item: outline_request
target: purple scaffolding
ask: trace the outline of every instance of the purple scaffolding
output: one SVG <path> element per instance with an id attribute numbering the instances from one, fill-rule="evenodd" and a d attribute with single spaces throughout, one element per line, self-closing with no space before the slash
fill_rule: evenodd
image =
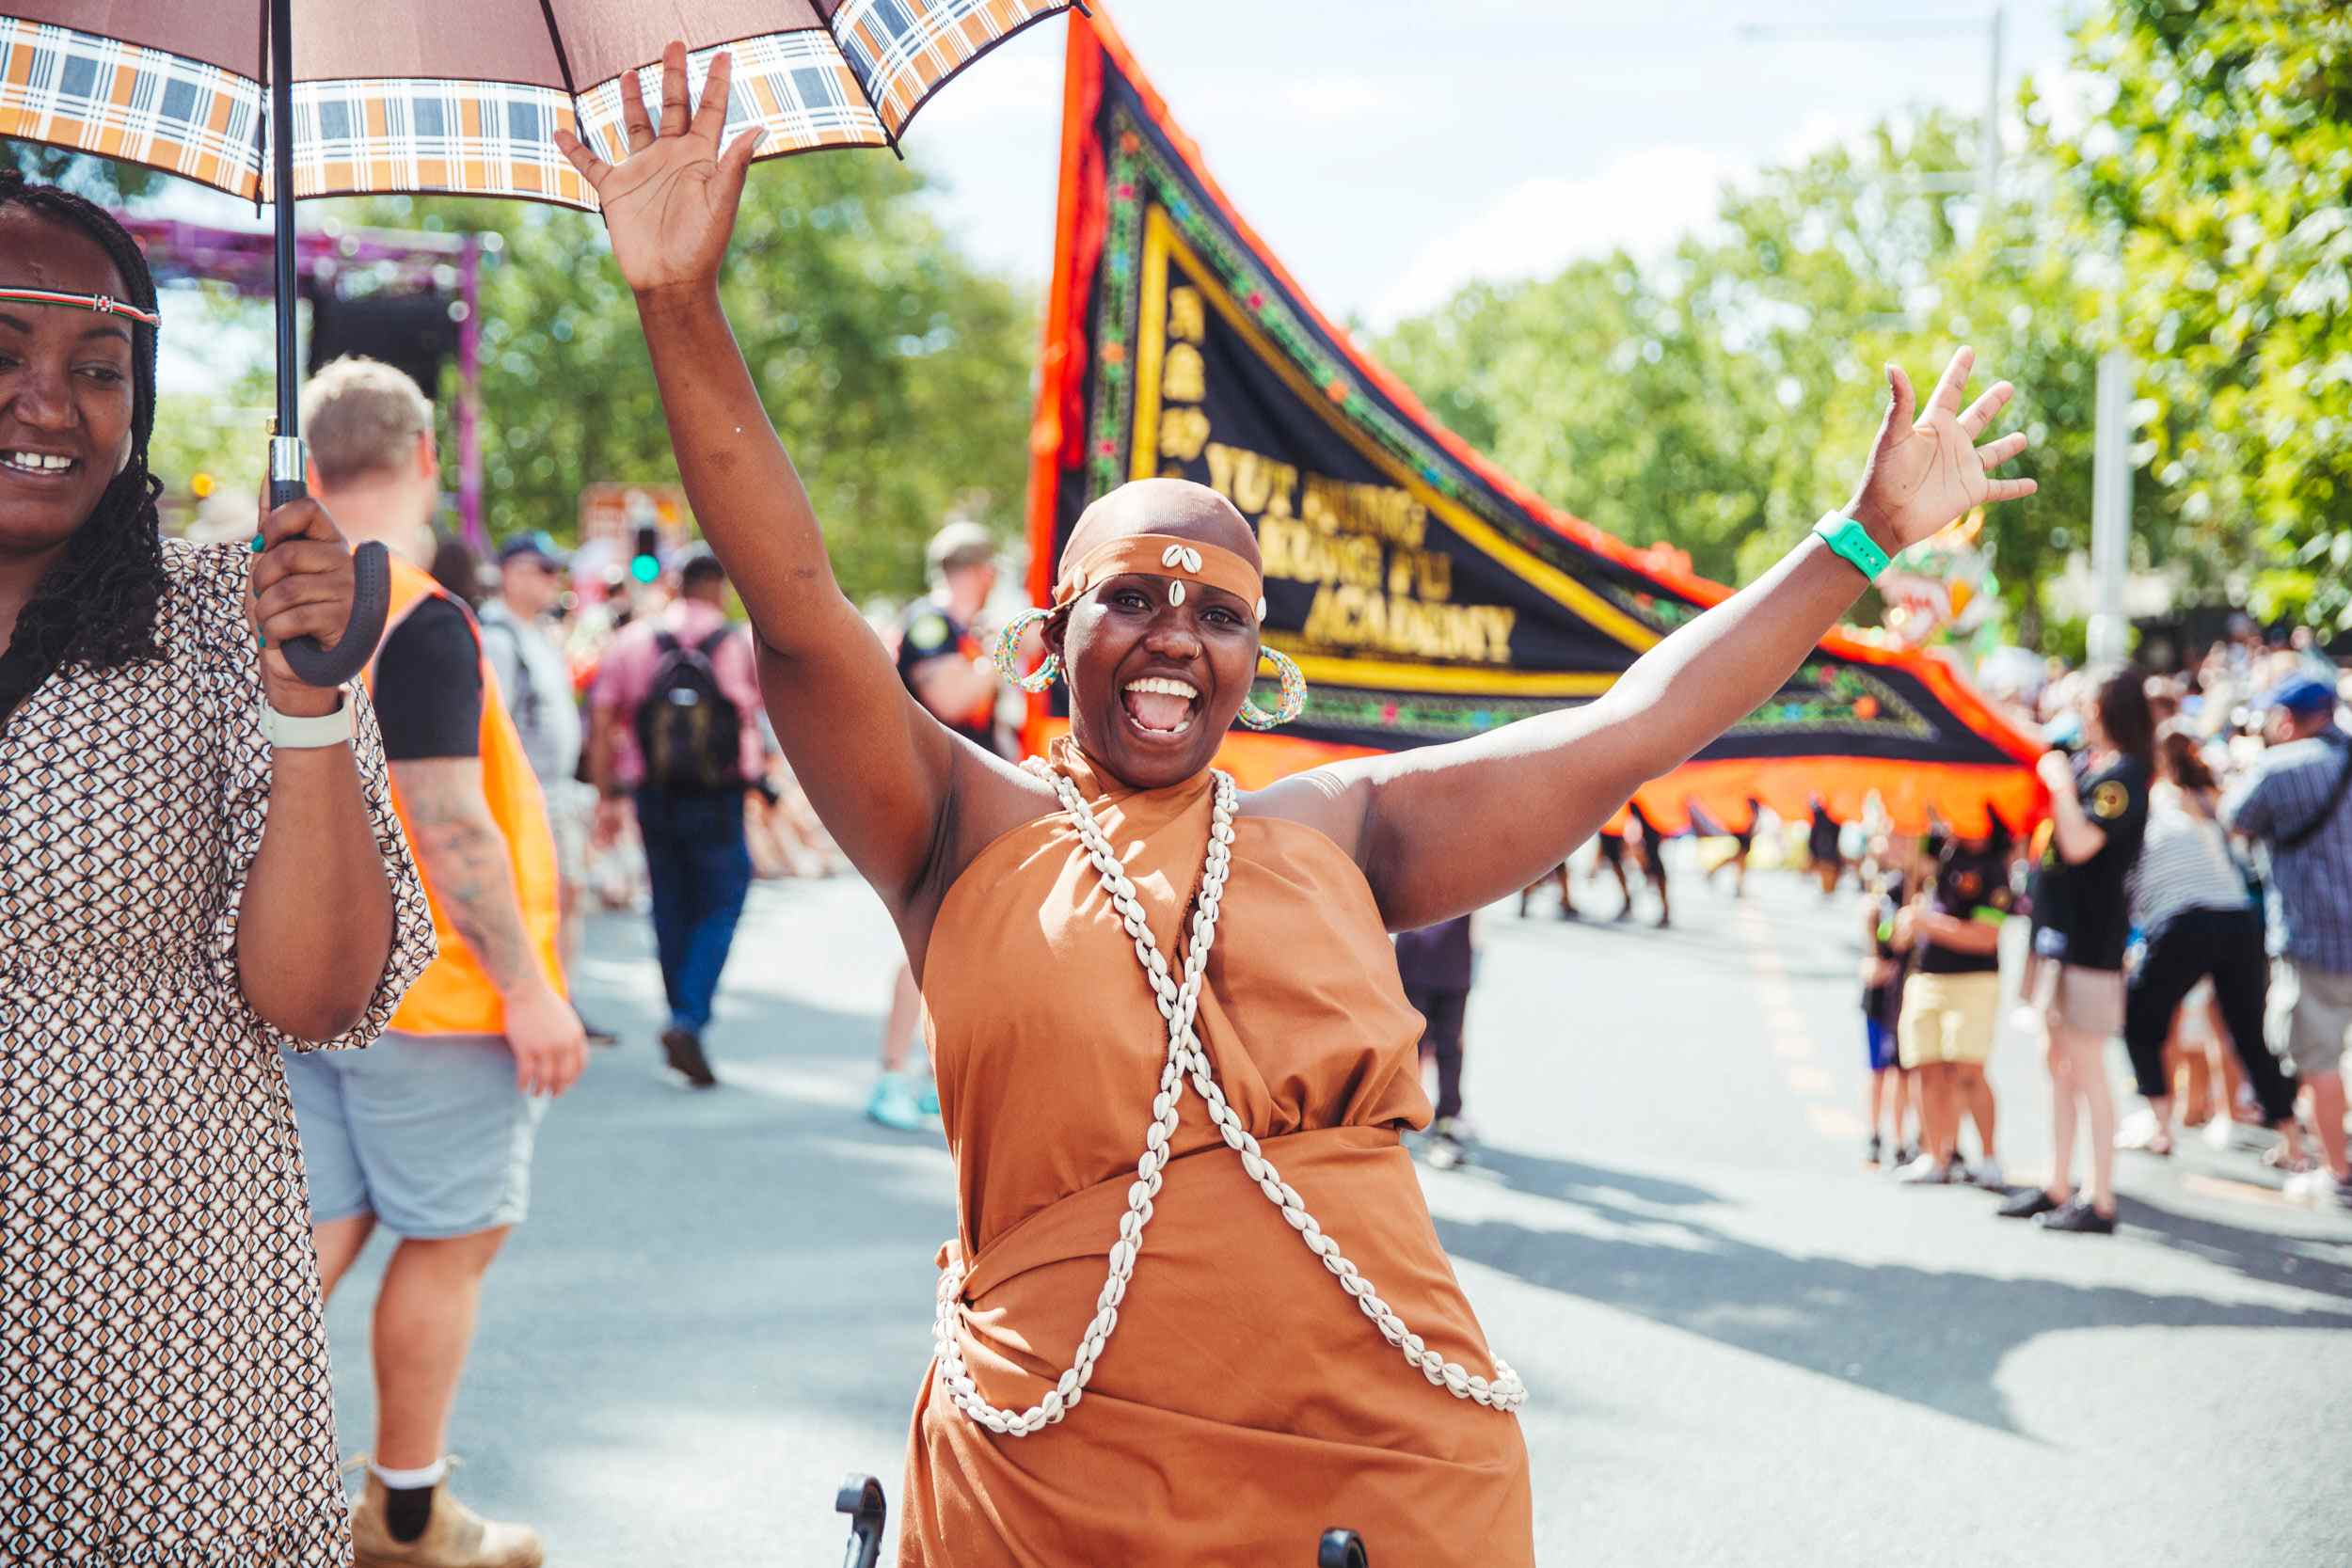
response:
<path id="1" fill-rule="evenodd" d="M 330 288 L 346 273 L 366 272 L 379 287 L 453 296 L 457 317 L 460 391 L 453 420 L 458 461 L 458 509 L 467 541 L 480 550 L 488 547 L 484 525 L 479 419 L 480 358 L 479 288 L 485 236 L 344 227 L 330 223 L 297 237 L 297 264 L 302 277 Z M 230 285 L 244 296 L 267 299 L 274 296 L 273 238 L 270 232 L 224 230 L 191 223 L 124 215 L 122 221 L 143 248 L 159 283 L 186 279 Z"/>

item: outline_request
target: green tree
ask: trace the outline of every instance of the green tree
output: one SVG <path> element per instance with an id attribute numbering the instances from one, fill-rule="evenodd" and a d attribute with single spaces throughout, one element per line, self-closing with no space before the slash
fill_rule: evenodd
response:
<path id="1" fill-rule="evenodd" d="M 1915 311 L 1894 329 L 1867 332 L 1855 343 L 1856 356 L 1874 365 L 1893 360 L 1918 375 L 1934 373 L 1956 342 L 1972 344 L 1980 364 L 1978 391 L 1996 377 L 2010 381 L 2017 393 L 1999 423 L 2027 433 L 2032 446 L 2016 469 L 2038 479 L 2036 496 L 1989 511 L 1983 538 L 1994 563 L 2012 635 L 2026 645 L 2052 652 L 2047 585 L 2068 558 L 2089 547 L 2095 452 L 2097 361 L 2117 335 L 2111 277 L 2076 212 L 2043 189 L 2033 201 L 2018 201 L 1937 265 Z M 2183 527 L 2174 499 L 2144 470 L 2150 449 L 2143 441 L 2135 448 L 2132 526 L 2135 570 L 2176 570 L 2193 591 L 2216 590 L 2247 546 L 2242 529 Z M 1837 423 L 1851 429 L 1875 416 L 1879 385 L 1839 387 Z"/>
<path id="2" fill-rule="evenodd" d="M 754 170 L 722 289 L 748 365 L 825 523 L 842 583 L 853 595 L 920 589 L 925 540 L 954 511 L 1014 534 L 1022 509 L 1036 305 L 1026 292 L 968 261 L 928 213 L 920 176 L 888 158 L 834 154 L 787 160 Z M 390 198 L 363 204 L 364 221 L 411 228 L 492 230 L 502 243 L 483 288 L 483 431 L 487 523 L 495 534 L 536 527 L 569 533 L 582 485 L 598 481 L 673 483 L 675 466 L 632 302 L 594 217 L 542 207 L 439 198 Z"/>
<path id="3" fill-rule="evenodd" d="M 2143 359 L 2154 475 L 2178 516 L 2210 540 L 2249 532 L 2271 579 L 2254 582 L 2259 608 L 2293 609 L 2281 600 L 2307 594 L 2310 617 L 2352 626 L 2352 10 L 2330 0 L 2112 0 L 2076 33 L 2077 65 L 2105 81 L 2111 96 L 2078 137 L 2055 136 L 2046 112 L 2032 114 L 2040 150 L 2058 162 L 2092 221 L 2118 238 L 2122 262 L 2119 333 Z"/>
<path id="4" fill-rule="evenodd" d="M 1665 540 L 1689 552 L 1701 571 L 1721 575 L 1733 571 L 1740 544 L 1758 526 L 1761 493 L 1740 457 L 1741 438 L 1756 422 L 1714 392 L 1721 352 L 1669 295 L 1626 256 L 1581 262 L 1544 282 L 1504 286 L 1472 284 L 1436 312 L 1399 324 L 1378 349 L 1450 426 L 1537 492 L 1640 546 Z"/>
<path id="5" fill-rule="evenodd" d="M 27 141 L 0 139 L 0 168 L 14 169 L 30 180 L 60 186 L 104 204 L 113 205 L 151 193 L 167 177 L 142 166 Z"/>
<path id="6" fill-rule="evenodd" d="M 1915 186 L 1963 166 L 1972 133 L 1963 122 L 1935 117 L 1908 131 L 1885 126 L 1858 147 L 1832 149 L 1724 193 L 1717 226 L 1648 265 L 1623 255 L 1577 262 L 1551 280 L 1506 286 L 1473 285 L 1432 314 L 1398 325 L 1379 350 L 1448 422 L 1549 499 L 1633 543 L 1673 542 L 1707 575 L 1733 580 L 1840 499 L 1875 422 L 1854 411 L 1879 392 L 1878 362 L 1855 350 L 1900 320 L 1954 238 L 1940 198 Z"/>
<path id="7" fill-rule="evenodd" d="M 2049 201 L 2031 169 L 2017 183 L 2034 198 L 2009 201 L 1988 225 L 1972 216 L 1977 129 L 1964 119 L 1938 113 L 1881 125 L 1851 146 L 1832 148 L 1724 192 L 1716 226 L 1646 268 L 1623 256 L 1574 264 L 1553 280 L 1508 287 L 1472 286 L 1435 313 L 1398 325 L 1380 350 L 1446 420 L 1546 497 L 1638 545 L 1665 539 L 1689 551 L 1702 573 L 1737 582 L 1763 568 L 1825 508 L 1844 500 L 1884 404 L 1886 362 L 1930 378 L 1960 341 L 1974 344 L 1984 370 L 2019 388 L 2003 424 L 2029 432 L 2035 448 L 2018 468 L 2042 482 L 2038 496 L 1991 512 L 1985 535 L 2014 636 L 2038 647 L 2044 636 L 2046 585 L 2067 555 L 2088 544 L 2095 367 L 2108 299 L 2079 263 L 2089 242 L 2078 213 Z M 2150 565 L 2174 553 L 2162 499 L 2142 485 L 2135 499 Z"/>

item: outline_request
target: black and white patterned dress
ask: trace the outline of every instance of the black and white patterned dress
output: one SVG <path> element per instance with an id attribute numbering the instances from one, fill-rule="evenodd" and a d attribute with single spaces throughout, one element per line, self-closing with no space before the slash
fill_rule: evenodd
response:
<path id="1" fill-rule="evenodd" d="M 240 987 L 234 946 L 244 882 L 262 837 L 270 777 L 257 656 L 241 609 L 249 559 L 240 546 L 165 546 L 169 585 L 158 621 L 163 658 L 102 673 L 61 671 L 34 690 L 0 731 L 0 1564 L 323 1568 L 350 1559 L 326 1354 L 299 1146 L 277 1047 L 289 1042 L 250 1010 Z M 325 1046 L 362 1046 L 376 1036 L 434 948 L 426 903 L 389 800 L 385 763 L 372 714 L 362 707 L 358 756 L 377 836 L 395 892 L 395 947 L 361 1026 Z"/>

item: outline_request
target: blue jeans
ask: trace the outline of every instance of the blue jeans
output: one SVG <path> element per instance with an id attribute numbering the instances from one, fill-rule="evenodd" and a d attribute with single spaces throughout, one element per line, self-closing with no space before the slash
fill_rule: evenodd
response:
<path id="1" fill-rule="evenodd" d="M 699 1034 L 709 1024 L 714 998 L 753 877 L 740 792 L 675 792 L 647 787 L 636 792 L 636 810 L 649 877 L 657 947 L 673 1026 Z"/>

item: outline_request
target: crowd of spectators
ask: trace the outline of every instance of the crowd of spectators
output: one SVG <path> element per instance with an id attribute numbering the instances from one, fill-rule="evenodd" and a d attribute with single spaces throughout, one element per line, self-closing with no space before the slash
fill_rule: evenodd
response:
<path id="1" fill-rule="evenodd" d="M 2217 1149 L 2256 1143 L 2290 1198 L 2352 1206 L 2343 1075 L 2352 1015 L 2352 682 L 2307 632 L 2267 639 L 2245 622 L 2178 672 L 2059 671 L 2031 699 L 2030 717 L 2052 748 L 2041 766 L 2052 813 L 2029 841 L 1937 835 L 1921 845 L 1881 841 L 1866 912 L 1865 1007 L 1872 1067 L 1870 1159 L 1892 1148 L 1900 1179 L 1916 1183 L 1971 1181 L 2007 1191 L 1995 1152 L 1994 1109 L 1982 1069 L 1996 1032 L 2002 926 L 2013 915 L 2028 926 L 2014 1022 L 2046 1045 L 2054 1107 L 2051 1174 L 2041 1185 L 2010 1193 L 2001 1212 L 2055 1229 L 2105 1234 L 2115 1225 L 2114 1152 L 2169 1157 L 2180 1131 L 2198 1127 Z M 2139 1107 L 2119 1122 L 2108 1083 L 2109 1042 L 2122 1039 Z M 1978 1157 L 1962 1153 L 1963 1119 L 1978 1131 Z"/>

